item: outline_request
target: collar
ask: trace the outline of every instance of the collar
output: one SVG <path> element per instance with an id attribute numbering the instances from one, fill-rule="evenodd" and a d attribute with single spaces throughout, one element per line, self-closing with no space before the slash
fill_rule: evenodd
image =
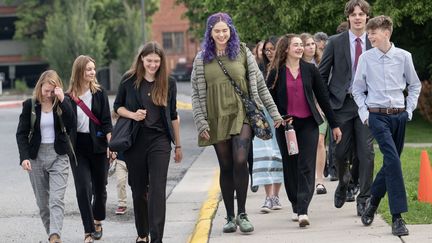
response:
<path id="1" fill-rule="evenodd" d="M 387 53 L 382 52 L 380 49 L 376 48 L 373 49 L 375 49 L 375 53 L 378 57 L 380 59 L 384 57 L 387 57 L 391 59 L 394 57 L 395 53 L 395 48 L 394 43 L 391 43 L 391 47 L 390 48 L 387 52 Z"/>
<path id="2" fill-rule="evenodd" d="M 348 32 L 349 33 L 349 37 L 350 43 L 355 43 L 355 41 L 357 37 L 350 29 Z M 360 36 L 358 37 L 361 39 L 362 45 L 365 45 L 366 43 L 366 32 L 365 32 Z"/>

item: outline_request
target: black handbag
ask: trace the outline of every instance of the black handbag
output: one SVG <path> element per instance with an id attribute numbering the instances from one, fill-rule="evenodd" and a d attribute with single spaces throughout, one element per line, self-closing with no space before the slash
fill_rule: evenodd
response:
<path id="1" fill-rule="evenodd" d="M 128 150 L 132 145 L 134 141 L 136 133 L 136 129 L 138 126 L 134 120 L 127 118 L 123 117 L 119 117 L 112 131 L 111 139 L 108 145 L 111 151 L 120 152 L 122 152 Z"/>
<path id="2" fill-rule="evenodd" d="M 244 106 L 246 113 L 248 119 L 255 136 L 263 140 L 267 140 L 272 138 L 272 131 L 270 125 L 265 116 L 264 112 L 259 109 L 253 100 L 246 96 L 237 84 L 233 80 L 227 71 L 225 67 L 219 58 L 216 59 L 218 63 L 234 88 L 235 92 L 240 96 Z"/>

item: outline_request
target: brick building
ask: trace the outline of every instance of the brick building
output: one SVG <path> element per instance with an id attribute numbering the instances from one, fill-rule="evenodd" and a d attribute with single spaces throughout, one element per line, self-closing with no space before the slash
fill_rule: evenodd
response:
<path id="1" fill-rule="evenodd" d="M 187 18 L 182 18 L 182 16 L 186 10 L 185 5 L 176 5 L 174 0 L 160 0 L 160 6 L 158 11 L 152 16 L 151 35 L 151 39 L 156 41 L 161 44 L 166 52 L 168 68 L 171 70 L 175 67 L 178 62 L 181 62 L 191 64 L 200 46 L 199 42 L 190 36 L 188 31 L 189 25 Z"/>
<path id="2" fill-rule="evenodd" d="M 16 11 L 16 4 L 14 4 L 7 6 L 0 0 L 0 78 L 3 83 L 3 88 L 11 88 L 15 79 L 26 81 L 28 86 L 32 87 L 40 74 L 42 72 L 47 69 L 48 65 L 46 62 L 36 57 L 30 57 L 26 54 L 28 49 L 26 44 L 21 41 L 13 40 L 15 32 L 15 26 L 14 22 L 17 20 Z"/>

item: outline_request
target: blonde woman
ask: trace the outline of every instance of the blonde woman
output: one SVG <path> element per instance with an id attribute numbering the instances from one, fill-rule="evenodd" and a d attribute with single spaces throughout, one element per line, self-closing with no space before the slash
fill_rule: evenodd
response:
<path id="1" fill-rule="evenodd" d="M 320 114 L 324 121 L 323 123 L 319 125 L 319 134 L 317 151 L 316 162 L 316 184 L 315 186 L 317 194 L 326 194 L 327 191 L 324 185 L 324 171 L 326 160 L 326 156 L 325 139 L 328 127 L 328 123 L 326 118 L 323 112 L 317 103 L 315 102 L 318 110 Z M 300 37 L 303 43 L 304 50 L 302 58 L 304 61 L 315 64 L 317 66 L 319 65 L 321 56 L 318 53 L 317 46 L 314 39 L 312 35 L 308 33 L 301 33 Z"/>
<path id="2" fill-rule="evenodd" d="M 93 242 L 94 239 L 101 239 L 103 231 L 101 221 L 105 219 L 106 215 L 106 206 L 107 194 L 106 190 L 109 162 L 108 158 L 112 154 L 107 150 L 107 145 L 111 137 L 111 132 L 112 128 L 111 117 L 107 95 L 96 79 L 96 64 L 95 60 L 88 56 L 82 55 L 76 58 L 73 64 L 70 85 L 68 90 L 68 94 L 73 101 L 72 106 L 77 118 L 77 123 L 76 132 L 73 137 L 73 141 L 75 141 L 76 155 L 78 163 L 71 166 L 74 178 L 77 199 L 85 234 L 84 238 L 84 242 Z"/>
<path id="3" fill-rule="evenodd" d="M 69 160 L 68 153 L 71 152 L 67 137 L 70 132 L 76 125 L 76 119 L 69 98 L 64 95 L 62 82 L 60 78 L 54 70 L 48 70 L 41 75 L 35 87 L 33 97 L 23 102 L 23 108 L 19 120 L 16 136 L 20 158 L 20 164 L 23 169 L 28 172 L 42 221 L 49 238 L 50 243 L 57 242 L 61 242 L 61 232 L 63 224 L 64 214 L 64 197 L 67 185 L 69 166 Z M 62 127 L 66 128 L 66 133 L 62 131 Z"/>

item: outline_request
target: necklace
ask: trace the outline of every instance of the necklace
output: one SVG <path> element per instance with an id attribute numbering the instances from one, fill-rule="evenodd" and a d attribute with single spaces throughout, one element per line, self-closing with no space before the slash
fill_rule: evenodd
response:
<path id="1" fill-rule="evenodd" d="M 154 84 L 154 80 L 149 81 L 148 79 L 145 79 L 145 82 L 144 82 L 147 87 L 148 93 L 147 91 L 147 96 L 149 97 L 151 96 L 151 92 L 153 84 Z"/>
<path id="2" fill-rule="evenodd" d="M 222 50 L 217 50 L 217 53 L 216 53 L 218 57 L 225 56 L 226 55 L 225 50 L 226 49 Z"/>

